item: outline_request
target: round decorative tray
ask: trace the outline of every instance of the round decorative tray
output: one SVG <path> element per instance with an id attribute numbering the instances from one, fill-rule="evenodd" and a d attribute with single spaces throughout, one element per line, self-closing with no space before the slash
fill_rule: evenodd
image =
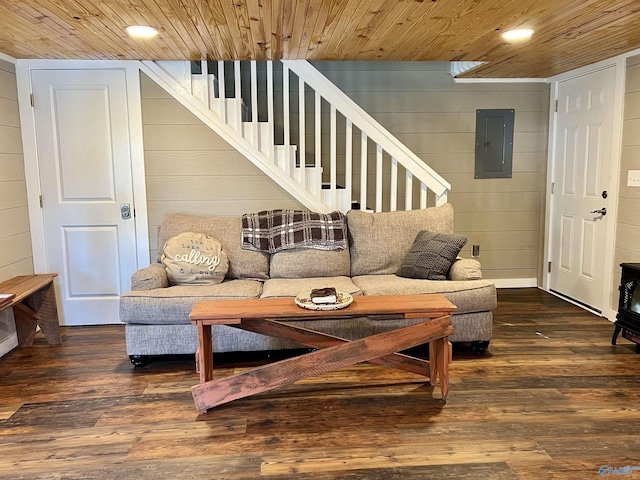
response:
<path id="1" fill-rule="evenodd" d="M 310 297 L 310 291 L 308 291 L 295 297 L 295 303 L 300 307 L 311 310 L 322 310 L 327 311 L 345 308 L 353 302 L 353 296 L 344 292 L 336 292 L 337 302 L 329 304 L 319 304 L 313 303 Z"/>

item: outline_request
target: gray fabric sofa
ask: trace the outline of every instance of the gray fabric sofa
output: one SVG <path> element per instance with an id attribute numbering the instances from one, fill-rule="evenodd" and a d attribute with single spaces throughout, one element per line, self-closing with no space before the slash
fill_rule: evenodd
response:
<path id="1" fill-rule="evenodd" d="M 477 353 L 485 352 L 492 337 L 492 311 L 497 305 L 495 285 L 490 281 L 483 280 L 479 263 L 473 259 L 457 259 L 449 271 L 447 280 L 437 281 L 399 277 L 395 274 L 419 231 L 427 230 L 439 233 L 453 233 L 453 206 L 446 205 L 419 210 L 376 213 L 353 210 L 346 214 L 349 243 L 347 249 L 336 251 L 305 249 L 285 250 L 272 255 L 241 249 L 241 218 L 204 217 L 182 214 L 169 214 L 163 221 L 158 233 L 159 263 L 163 244 L 169 239 L 183 232 L 203 233 L 219 240 L 229 259 L 229 270 L 223 282 L 215 285 L 170 286 L 163 265 L 155 263 L 134 273 L 132 277 L 132 290 L 121 297 L 120 318 L 126 325 L 126 348 L 133 364 L 139 366 L 146 364 L 150 356 L 195 353 L 198 344 L 196 328 L 189 323 L 189 312 L 198 301 L 209 300 L 284 297 L 291 297 L 308 290 L 330 286 L 353 295 L 376 295 L 442 293 L 459 308 L 452 319 L 455 332 L 449 339 L 453 342 L 470 342 Z M 215 352 L 274 350 L 302 347 L 293 341 L 269 337 L 225 326 L 213 326 L 213 347 Z M 391 321 L 367 317 L 313 322 L 314 329 L 352 339 L 417 322 L 400 318 Z"/>

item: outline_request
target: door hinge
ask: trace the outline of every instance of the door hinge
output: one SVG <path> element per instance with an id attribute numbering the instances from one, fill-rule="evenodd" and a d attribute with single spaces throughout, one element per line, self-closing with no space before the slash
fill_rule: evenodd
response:
<path id="1" fill-rule="evenodd" d="M 30 95 L 30 101 L 31 107 L 34 107 L 34 96 L 32 92 Z"/>
<path id="2" fill-rule="evenodd" d="M 555 112 L 558 112 L 558 101 L 556 98 L 555 103 Z"/>
<path id="3" fill-rule="evenodd" d="M 549 261 L 548 264 L 548 273 L 551 273 L 551 268 L 552 262 Z"/>
<path id="4" fill-rule="evenodd" d="M 39 200 L 40 208 L 43 208 L 43 196 L 41 195 L 39 195 Z"/>
<path id="5" fill-rule="evenodd" d="M 554 194 L 555 188 L 555 184 L 553 181 L 551 184 L 551 194 Z"/>

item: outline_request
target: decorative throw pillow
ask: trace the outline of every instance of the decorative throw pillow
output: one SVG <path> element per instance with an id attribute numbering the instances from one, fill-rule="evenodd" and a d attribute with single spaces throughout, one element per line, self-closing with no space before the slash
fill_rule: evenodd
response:
<path id="1" fill-rule="evenodd" d="M 405 257 L 397 273 L 398 276 L 423 279 L 436 280 L 446 280 L 447 273 L 458 254 L 467 241 L 467 237 L 456 235 L 435 233 L 423 230 L 419 232 L 409 252 Z"/>
<path id="2" fill-rule="evenodd" d="M 164 245 L 162 259 L 170 284 L 177 285 L 197 285 L 221 283 L 224 279 L 229 267 L 227 255 L 222 249 L 220 242 L 206 235 L 192 232 L 185 232 L 168 240 Z"/>

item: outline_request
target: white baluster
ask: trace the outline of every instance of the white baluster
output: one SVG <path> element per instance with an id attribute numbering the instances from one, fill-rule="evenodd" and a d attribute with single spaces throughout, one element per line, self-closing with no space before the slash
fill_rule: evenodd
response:
<path id="1" fill-rule="evenodd" d="M 287 66 L 283 65 L 282 75 L 283 85 L 283 103 L 284 125 L 285 165 L 285 172 L 291 176 L 291 162 L 290 141 L 290 111 L 289 109 L 290 105 L 289 94 L 290 96 L 289 87 L 289 70 Z"/>
<path id="2" fill-rule="evenodd" d="M 209 77 L 208 72 L 208 62 L 205 60 L 201 60 L 201 73 L 203 81 L 203 101 L 207 109 L 210 109 L 209 80 L 208 77 Z"/>
<path id="3" fill-rule="evenodd" d="M 398 180 L 398 162 L 396 158 L 392 158 L 391 163 L 391 168 L 390 191 L 390 211 L 397 211 L 397 202 Z"/>
<path id="4" fill-rule="evenodd" d="M 382 182 L 383 162 L 382 147 L 378 144 L 376 147 L 376 205 L 376 212 L 382 212 Z"/>
<path id="5" fill-rule="evenodd" d="M 240 61 L 234 61 L 234 82 L 235 88 L 234 103 L 236 106 L 235 111 L 236 109 L 236 131 L 241 134 L 242 130 L 242 106 L 243 104 L 242 99 L 241 82 L 240 65 Z"/>
<path id="6" fill-rule="evenodd" d="M 422 182 L 421 181 L 420 188 L 420 208 L 422 209 L 426 208 L 427 204 L 427 185 Z"/>
<path id="7" fill-rule="evenodd" d="M 321 97 L 318 92 L 315 92 L 315 167 L 320 169 L 322 165 L 321 152 L 321 140 L 322 142 L 321 133 Z M 318 196 L 321 192 L 317 192 Z M 319 188 L 321 189 L 321 184 Z"/>
<path id="8" fill-rule="evenodd" d="M 363 132 L 361 132 L 361 166 L 360 171 L 361 175 L 360 196 L 360 206 L 361 210 L 365 210 L 367 207 L 367 161 L 368 163 L 367 154 L 367 147 L 368 142 L 367 135 Z"/>
<path id="9" fill-rule="evenodd" d="M 256 61 L 252 60 L 250 63 L 251 69 L 251 84 L 250 86 L 251 90 L 252 112 L 251 116 L 252 120 L 253 139 L 253 143 L 256 148 L 260 149 L 259 141 L 258 120 L 258 93 L 257 70 Z"/>
<path id="10" fill-rule="evenodd" d="M 223 121 L 227 123 L 226 112 L 226 100 L 225 77 L 225 61 L 218 61 L 218 80 L 219 102 L 219 114 Z"/>
<path id="11" fill-rule="evenodd" d="M 345 129 L 346 133 L 345 144 L 345 182 L 346 198 L 349 204 L 343 207 L 351 208 L 352 193 L 352 178 L 353 160 L 352 143 L 353 139 L 352 134 L 352 121 L 346 118 L 346 124 Z"/>
<path id="12" fill-rule="evenodd" d="M 302 78 L 298 76 L 299 84 L 299 101 L 298 99 L 299 107 L 299 138 L 298 153 L 300 173 L 300 183 L 305 189 L 307 188 L 306 181 L 306 144 L 305 113 L 305 84 Z"/>
<path id="13" fill-rule="evenodd" d="M 412 201 L 413 191 L 412 193 L 413 185 L 413 177 L 412 173 L 408 170 L 406 170 L 405 189 L 405 210 L 412 210 Z"/>
<path id="14" fill-rule="evenodd" d="M 336 107 L 331 104 L 330 115 L 330 181 L 331 203 L 331 207 L 334 208 L 337 202 L 337 148 L 336 115 Z"/>
<path id="15" fill-rule="evenodd" d="M 273 61 L 267 61 L 267 98 L 268 120 L 269 149 L 268 154 L 273 163 L 276 161 L 276 156 L 274 152 L 275 137 L 274 106 L 273 69 Z"/>

